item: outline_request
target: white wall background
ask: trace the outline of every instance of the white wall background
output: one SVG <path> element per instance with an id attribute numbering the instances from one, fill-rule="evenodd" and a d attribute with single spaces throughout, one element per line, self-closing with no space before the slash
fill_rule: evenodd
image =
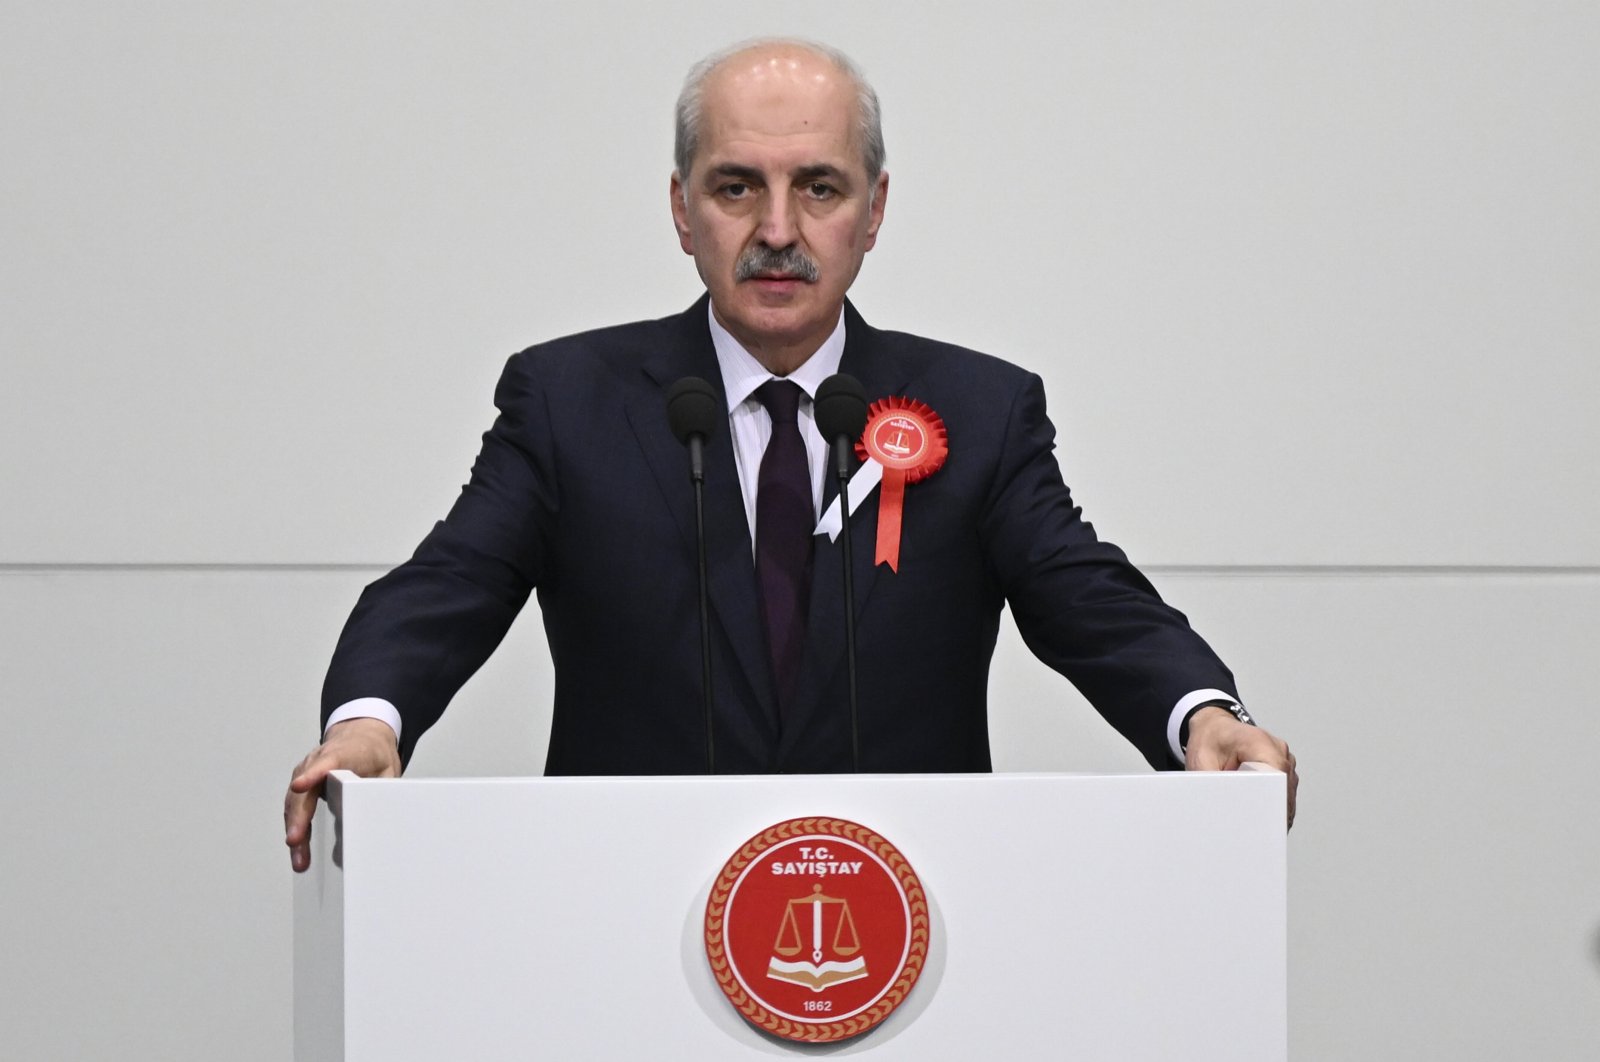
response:
<path id="1" fill-rule="evenodd" d="M 1600 6 L 1586 2 L 814 3 L 796 10 L 727 3 L 0 3 L 0 779 L 6 811 L 0 885 L 0 1056 L 36 1059 L 285 1059 L 290 1051 L 289 879 L 277 811 L 288 770 L 314 739 L 320 672 L 358 587 L 406 555 L 465 478 L 503 358 L 542 337 L 681 309 L 698 294 L 666 212 L 670 99 L 699 54 L 752 33 L 806 32 L 852 51 L 884 97 L 892 177 L 888 222 L 854 295 L 869 321 L 964 342 L 1033 367 L 1048 379 L 1066 474 L 1100 530 L 1129 549 L 1235 666 L 1253 707 L 1295 746 L 1306 775 L 1291 850 L 1291 1046 L 1296 1059 L 1590 1059 L 1600 1041 L 1600 791 L 1594 665 L 1600 640 L 1600 497 Z M 416 773 L 537 773 L 551 677 L 532 613 L 418 752 Z M 996 664 L 994 741 L 1001 769 L 1140 770 L 1139 761 L 1011 637 Z M 1196 897 L 1196 917 L 1227 917 L 1226 897 Z"/>

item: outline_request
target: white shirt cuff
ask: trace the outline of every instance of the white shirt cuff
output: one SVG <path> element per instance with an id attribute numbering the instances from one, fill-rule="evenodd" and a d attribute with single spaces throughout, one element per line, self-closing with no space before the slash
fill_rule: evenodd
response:
<path id="1" fill-rule="evenodd" d="M 1242 704 L 1237 698 L 1227 692 L 1215 689 L 1202 689 L 1187 694 L 1178 702 L 1169 718 L 1167 733 L 1170 748 L 1177 760 L 1181 762 L 1185 760 L 1185 753 L 1179 742 L 1179 736 L 1182 723 L 1189 712 L 1197 706 L 1207 702 L 1220 700 L 1235 704 Z"/>
<path id="2" fill-rule="evenodd" d="M 381 698 L 359 698 L 342 704 L 332 712 L 324 729 L 324 739 L 328 729 L 337 723 L 354 718 L 374 718 L 383 721 L 395 732 L 397 743 L 401 732 L 401 718 L 393 704 Z"/>

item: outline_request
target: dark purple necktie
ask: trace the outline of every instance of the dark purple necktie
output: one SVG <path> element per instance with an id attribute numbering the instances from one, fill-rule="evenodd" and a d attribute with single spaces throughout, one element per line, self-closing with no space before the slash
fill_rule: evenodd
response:
<path id="1" fill-rule="evenodd" d="M 770 658 L 776 685 L 780 717 L 786 713 L 794 695 L 804 643 L 809 599 L 813 531 L 815 518 L 806 452 L 797 421 L 799 401 L 803 393 L 801 387 L 787 380 L 770 380 L 757 389 L 754 395 L 772 417 L 772 433 L 760 463 L 755 536 L 755 557 Z"/>

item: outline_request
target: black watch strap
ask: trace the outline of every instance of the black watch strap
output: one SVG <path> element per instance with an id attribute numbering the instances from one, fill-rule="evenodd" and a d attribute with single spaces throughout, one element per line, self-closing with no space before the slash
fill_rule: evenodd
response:
<path id="1" fill-rule="evenodd" d="M 1210 707 L 1219 707 L 1229 712 L 1246 725 L 1256 726 L 1255 721 L 1241 704 L 1235 701 L 1223 699 L 1215 699 L 1196 705 L 1185 714 L 1179 729 L 1179 748 L 1187 749 L 1190 718 L 1200 710 Z"/>

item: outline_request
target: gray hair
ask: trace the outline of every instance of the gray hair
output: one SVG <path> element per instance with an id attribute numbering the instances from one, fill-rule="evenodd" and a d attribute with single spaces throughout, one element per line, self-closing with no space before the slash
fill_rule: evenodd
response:
<path id="1" fill-rule="evenodd" d="M 761 47 L 785 46 L 805 51 L 828 61 L 852 80 L 857 88 L 858 133 L 862 142 L 863 160 L 869 181 L 874 182 L 883 169 L 886 155 L 881 123 L 881 110 L 877 95 L 856 64 L 843 52 L 825 44 L 798 38 L 758 38 L 741 42 L 721 50 L 701 60 L 690 69 L 676 103 L 674 158 L 679 178 L 686 181 L 699 144 L 703 114 L 703 95 L 705 83 L 713 71 L 735 55 Z"/>

